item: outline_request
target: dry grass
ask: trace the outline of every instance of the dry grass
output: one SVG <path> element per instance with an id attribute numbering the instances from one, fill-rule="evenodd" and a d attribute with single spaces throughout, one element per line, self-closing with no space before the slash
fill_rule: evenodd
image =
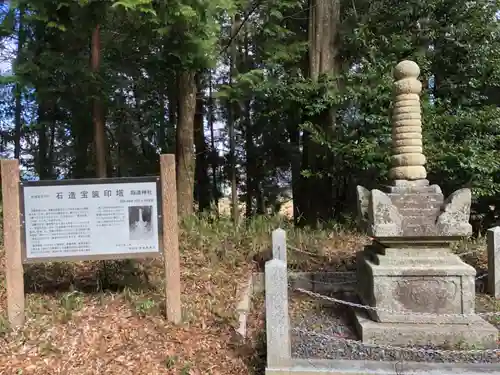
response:
<path id="1" fill-rule="evenodd" d="M 363 236 L 336 229 L 319 231 L 295 230 L 279 218 L 257 219 L 236 230 L 227 218 L 215 221 L 209 218 L 193 219 L 184 224 L 181 231 L 182 296 L 184 323 L 176 328 L 164 320 L 162 269 L 161 260 L 107 262 L 105 270 L 101 262 L 69 263 L 57 263 L 29 266 L 25 268 L 27 311 L 27 323 L 22 331 L 14 333 L 9 330 L 5 314 L 6 294 L 4 284 L 0 288 L 0 305 L 3 312 L 0 316 L 0 374 L 75 374 L 182 374 L 262 374 L 265 352 L 263 347 L 262 312 L 258 311 L 250 317 L 249 331 L 251 339 L 244 343 L 238 342 L 234 332 L 236 321 L 235 311 L 237 289 L 258 266 L 253 260 L 256 254 L 264 254 L 269 250 L 272 230 L 282 225 L 287 231 L 289 244 L 295 249 L 290 256 L 293 267 L 301 269 L 347 268 L 350 261 L 339 261 L 339 255 L 351 260 L 354 248 L 359 248 L 364 240 Z M 0 279 L 3 283 L 4 257 L 0 247 Z"/>

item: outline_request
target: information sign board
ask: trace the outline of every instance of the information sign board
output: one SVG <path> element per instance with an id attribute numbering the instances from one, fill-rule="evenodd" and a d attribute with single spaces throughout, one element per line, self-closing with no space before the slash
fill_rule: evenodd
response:
<path id="1" fill-rule="evenodd" d="M 156 177 L 141 177 L 137 178 L 93 179 L 21 182 L 21 207 L 24 243 L 23 250 L 23 262 L 27 263 L 39 261 L 64 260 L 118 259 L 157 256 L 161 251 L 160 231 L 161 225 L 161 204 L 160 179 Z"/>

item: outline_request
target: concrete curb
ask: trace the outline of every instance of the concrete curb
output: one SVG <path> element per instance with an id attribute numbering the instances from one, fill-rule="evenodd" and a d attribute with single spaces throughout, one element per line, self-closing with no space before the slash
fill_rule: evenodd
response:
<path id="1" fill-rule="evenodd" d="M 405 375 L 409 374 L 418 375 L 478 375 L 483 374 L 500 375 L 500 363 L 443 363 L 421 362 L 408 362 L 404 361 L 398 362 L 347 360 L 301 359 L 292 357 L 278 365 L 268 362 L 265 372 L 266 375 L 311 375 L 315 374 L 332 375 L 355 375 L 359 374 L 376 375 Z M 320 293 L 331 291 L 340 291 L 349 292 L 354 290 L 356 284 L 351 282 L 352 278 L 348 274 L 342 275 L 338 273 L 325 274 L 317 273 L 288 273 L 288 282 L 293 289 L 298 287 Z M 274 318 L 266 315 L 266 321 Z M 280 325 L 277 321 L 269 324 Z M 272 303 L 282 303 L 272 299 Z M 260 280 L 260 276 L 253 280 Z"/>
<path id="2" fill-rule="evenodd" d="M 238 314 L 238 319 L 239 325 L 236 331 L 241 337 L 246 338 L 247 330 L 247 318 L 251 308 L 251 301 L 253 294 L 253 282 L 254 278 L 252 273 L 244 285 L 242 289 L 238 293 L 239 297 L 239 301 L 236 310 Z"/>
<path id="3" fill-rule="evenodd" d="M 314 375 L 318 374 L 329 375 L 425 375 L 500 375 L 500 364 L 435 363 L 417 362 L 385 362 L 375 361 L 339 360 L 302 359 L 292 358 L 289 366 L 278 368 L 266 368 L 265 375 Z M 252 306 L 251 301 L 254 293 L 259 293 L 265 291 L 264 278 L 264 273 L 253 273 L 238 292 L 238 304 L 236 310 L 238 314 L 239 327 L 236 331 L 241 337 L 246 338 L 247 332 L 247 318 Z M 298 283 L 297 287 L 301 287 L 308 290 L 307 286 L 298 280 L 314 280 L 319 278 L 315 273 L 309 273 L 288 273 L 292 283 Z M 332 284 L 336 290 L 342 289 L 348 291 L 354 288 L 350 285 L 341 285 L 337 288 Z"/>
<path id="4" fill-rule="evenodd" d="M 329 272 L 325 273 L 321 272 L 288 272 L 289 283 L 293 290 L 299 288 L 318 293 L 325 292 L 353 291 L 356 281 L 355 276 L 355 272 Z M 253 273 L 253 278 L 254 292 L 261 292 L 265 291 L 264 272 Z"/>
<path id="5" fill-rule="evenodd" d="M 335 284 L 334 278 L 340 275 L 344 275 L 347 280 L 355 276 L 353 272 L 338 273 L 336 272 L 329 273 L 313 272 L 289 272 L 288 274 L 292 289 L 301 288 L 315 292 L 352 291 L 355 284 Z M 251 308 L 251 301 L 254 293 L 263 293 L 265 290 L 265 277 L 263 272 L 258 272 L 251 275 L 242 287 L 238 290 L 237 295 L 238 303 L 236 309 L 239 325 L 236 331 L 241 337 L 246 338 L 247 328 L 247 318 Z"/>
<path id="6" fill-rule="evenodd" d="M 317 374 L 330 375 L 395 375 L 397 374 L 406 375 L 477 375 L 481 374 L 500 375 L 500 364 L 481 364 L 447 363 L 401 362 L 387 362 L 371 361 L 349 360 L 322 360 L 292 359 L 290 366 L 283 368 L 266 368 L 265 375 L 313 375 Z"/>

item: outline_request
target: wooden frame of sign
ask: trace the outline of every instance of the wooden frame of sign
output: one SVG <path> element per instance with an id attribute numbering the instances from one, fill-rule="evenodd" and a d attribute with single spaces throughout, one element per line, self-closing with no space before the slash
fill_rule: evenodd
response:
<path id="1" fill-rule="evenodd" d="M 161 155 L 160 160 L 161 177 L 149 177 L 42 181 L 20 182 L 18 160 L 1 160 L 1 170 L 4 216 L 4 237 L 9 321 L 12 327 L 20 327 L 24 322 L 24 298 L 23 264 L 58 261 L 81 261 L 157 257 L 163 254 L 165 272 L 166 310 L 168 320 L 178 324 L 181 320 L 180 285 L 180 268 L 178 236 L 177 199 L 175 173 L 175 155 Z"/>

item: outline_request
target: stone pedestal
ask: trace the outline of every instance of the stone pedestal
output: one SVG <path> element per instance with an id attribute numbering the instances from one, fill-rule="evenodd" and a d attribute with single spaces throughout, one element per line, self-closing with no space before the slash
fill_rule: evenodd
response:
<path id="1" fill-rule="evenodd" d="M 359 295 L 364 304 L 391 311 L 392 312 L 374 311 L 370 314 L 373 320 L 387 323 L 408 322 L 427 322 L 431 323 L 437 321 L 450 322 L 450 318 L 421 316 L 412 314 L 474 314 L 475 276 L 475 270 L 445 248 L 429 249 L 415 247 L 411 248 L 384 248 L 379 244 L 368 245 L 364 252 L 357 254 Z"/>
<path id="2" fill-rule="evenodd" d="M 388 246 L 375 242 L 357 255 L 358 295 L 362 304 L 374 307 L 379 310 L 355 311 L 356 323 L 364 342 L 370 343 L 400 345 L 426 345 L 430 343 L 437 345 L 455 345 L 467 343 L 489 348 L 496 347 L 497 329 L 474 314 L 475 296 L 475 270 L 450 251 L 445 242 L 436 238 L 424 241 L 403 239 Z"/>

